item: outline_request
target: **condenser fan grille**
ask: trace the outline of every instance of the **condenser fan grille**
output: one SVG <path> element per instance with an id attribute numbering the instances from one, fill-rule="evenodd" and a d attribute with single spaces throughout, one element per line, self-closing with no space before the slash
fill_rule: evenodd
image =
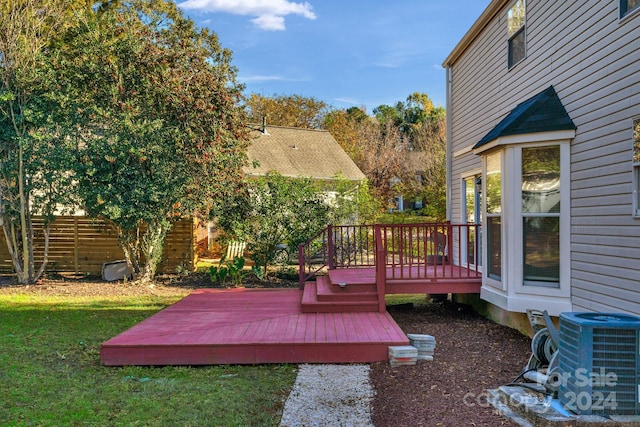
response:
<path id="1" fill-rule="evenodd" d="M 629 321 L 629 316 L 625 316 L 624 322 L 612 315 L 601 315 L 595 319 L 589 319 L 585 314 L 562 313 L 560 319 L 559 371 L 561 375 L 558 395 L 561 403 L 578 414 L 625 415 L 640 415 L 640 405 L 638 401 L 639 359 L 640 361 L 638 336 L 640 329 L 640 317 L 637 322 Z"/>

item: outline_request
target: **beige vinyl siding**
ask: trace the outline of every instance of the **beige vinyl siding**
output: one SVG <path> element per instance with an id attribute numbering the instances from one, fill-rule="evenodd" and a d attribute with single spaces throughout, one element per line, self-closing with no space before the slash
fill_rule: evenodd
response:
<path id="1" fill-rule="evenodd" d="M 577 128 L 576 138 L 571 142 L 571 270 L 572 302 L 575 310 L 620 311 L 640 314 L 640 220 L 632 217 L 632 118 L 640 116 L 640 51 L 637 47 L 640 39 L 640 13 L 619 21 L 618 0 L 604 0 L 581 2 L 561 2 L 549 0 L 527 0 L 527 57 L 509 71 L 507 61 L 506 11 L 510 3 L 505 4 L 464 52 L 450 66 L 453 83 L 450 109 L 452 153 L 476 143 L 520 102 L 553 85 Z M 451 194 L 453 199 L 451 217 L 453 221 L 461 221 L 461 177 L 466 171 L 480 168 L 480 157 L 469 153 L 452 158 Z"/>

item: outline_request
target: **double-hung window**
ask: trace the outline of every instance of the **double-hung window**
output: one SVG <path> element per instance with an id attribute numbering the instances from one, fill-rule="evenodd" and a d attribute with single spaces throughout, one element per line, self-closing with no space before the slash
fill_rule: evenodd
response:
<path id="1" fill-rule="evenodd" d="M 632 157 L 633 165 L 633 208 L 634 216 L 640 217 L 640 118 L 638 118 L 633 121 L 633 159 Z"/>
<path id="2" fill-rule="evenodd" d="M 463 222 L 469 225 L 466 234 L 467 247 L 463 249 L 463 253 L 466 258 L 465 265 L 481 265 L 482 259 L 480 255 L 481 251 L 481 235 L 479 226 L 482 222 L 481 208 L 481 184 L 482 180 L 481 175 L 473 175 L 464 178 L 462 182 L 464 199 L 463 210 Z"/>
<path id="3" fill-rule="evenodd" d="M 487 246 L 487 272 L 488 276 L 495 280 L 501 281 L 502 277 L 502 152 L 498 151 L 490 154 L 486 158 L 486 180 L 485 184 L 486 202 L 486 220 L 487 228 L 486 232 Z"/>
<path id="4" fill-rule="evenodd" d="M 523 277 L 524 285 L 532 285 L 554 287 L 558 287 L 560 278 L 560 203 L 561 196 L 560 175 L 560 146 L 526 148 L 522 148 L 522 184 L 521 191 L 522 209 L 523 257 Z"/>
<path id="5" fill-rule="evenodd" d="M 526 54 L 526 5 L 525 0 L 517 0 L 507 12 L 508 36 L 508 67 L 510 68 L 525 58 Z"/>
<path id="6" fill-rule="evenodd" d="M 634 11 L 638 9 L 640 9 L 640 0 L 620 0 L 620 17 L 621 19 Z"/>

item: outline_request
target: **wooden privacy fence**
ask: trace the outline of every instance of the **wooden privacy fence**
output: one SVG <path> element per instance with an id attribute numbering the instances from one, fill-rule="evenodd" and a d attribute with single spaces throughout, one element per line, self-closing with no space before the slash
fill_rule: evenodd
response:
<path id="1" fill-rule="evenodd" d="M 102 264 L 111 261 L 124 259 L 124 255 L 118 244 L 117 235 L 110 225 L 103 221 L 80 216 L 60 216 L 51 224 L 50 231 L 49 256 L 48 260 L 47 271 L 70 272 L 81 274 L 101 274 Z M 196 262 L 196 241 L 194 221 L 190 219 L 182 219 L 174 223 L 165 240 L 162 260 L 157 271 L 166 273 L 175 272 L 179 267 L 192 271 Z M 36 266 L 42 261 L 44 244 L 43 223 L 42 218 L 34 218 Z M 0 272 L 12 272 L 13 268 L 4 237 L 0 234 Z"/>

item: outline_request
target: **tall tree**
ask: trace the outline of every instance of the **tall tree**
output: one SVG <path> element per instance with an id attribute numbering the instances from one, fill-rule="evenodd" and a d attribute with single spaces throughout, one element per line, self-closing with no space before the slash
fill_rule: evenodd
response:
<path id="1" fill-rule="evenodd" d="M 328 112 L 328 107 L 325 102 L 312 97 L 306 97 L 299 95 L 276 95 L 269 97 L 253 93 L 249 97 L 246 102 L 248 109 L 249 117 L 252 123 L 261 124 L 263 119 L 266 118 L 268 124 L 279 126 L 283 126 L 303 128 L 321 128 L 324 120 L 324 115 Z"/>
<path id="2" fill-rule="evenodd" d="M 0 224 L 16 275 L 19 283 L 33 283 L 41 276 L 48 260 L 49 225 L 60 206 L 69 205 L 72 176 L 68 171 L 70 160 L 67 140 L 63 138 L 58 125 L 50 119 L 48 112 L 53 108 L 49 95 L 56 83 L 48 72 L 47 56 L 55 35 L 70 24 L 69 19 L 74 10 L 88 6 L 83 2 L 69 2 L 62 0 L 14 0 L 0 2 Z M 37 214 L 43 217 L 44 248 L 40 265 L 36 266 L 34 218 Z"/>
<path id="3" fill-rule="evenodd" d="M 230 65 L 231 53 L 219 45 L 216 35 L 195 27 L 193 22 L 185 18 L 173 2 L 161 0 L 136 0 L 129 2 L 107 4 L 96 12 L 86 14 L 80 25 L 68 33 L 55 58 L 57 78 L 61 87 L 59 102 L 60 121 L 68 124 L 67 130 L 80 129 L 71 136 L 79 142 L 76 172 L 81 197 L 89 215 L 106 219 L 115 227 L 128 264 L 139 280 L 147 281 L 153 278 L 162 253 L 164 238 L 176 219 L 199 212 L 204 215 L 223 199 L 231 195 L 240 183 L 241 169 L 245 162 L 248 137 L 243 111 L 239 106 L 242 88 L 236 81 L 236 69 Z"/>
<path id="4" fill-rule="evenodd" d="M 407 97 L 405 101 L 399 101 L 394 106 L 384 105 L 380 105 L 374 109 L 374 114 L 380 123 L 393 122 L 405 136 L 411 137 L 412 133 L 425 123 L 430 123 L 437 122 L 443 117 L 445 111 L 443 107 L 435 107 L 433 103 L 427 94 L 418 92 L 414 92 Z"/>
<path id="5" fill-rule="evenodd" d="M 412 171 L 407 165 L 407 158 L 408 146 L 398 129 L 392 122 L 381 124 L 374 120 L 369 120 L 361 123 L 358 129 L 358 149 L 353 159 L 368 179 L 372 190 L 380 202 L 387 207 L 394 194 L 394 186 L 399 182 L 405 181 L 410 178 Z"/>
<path id="6" fill-rule="evenodd" d="M 443 114 L 438 120 L 428 121 L 415 128 L 412 133 L 412 149 L 410 155 L 410 162 L 416 172 L 411 179 L 406 182 L 403 189 L 404 195 L 423 200 L 424 204 L 423 211 L 429 216 L 439 220 L 446 218 L 446 142 L 445 119 Z"/>
<path id="7" fill-rule="evenodd" d="M 372 119 L 359 109 L 349 109 L 347 110 L 334 110 L 328 113 L 325 117 L 324 126 L 331 134 L 350 157 L 354 159 L 360 149 L 359 144 L 358 131 L 364 122 Z"/>
<path id="8" fill-rule="evenodd" d="M 326 127 L 365 174 L 380 202 L 386 204 L 397 194 L 425 200 L 427 204 L 425 209 L 428 214 L 436 218 L 444 218 L 445 178 L 445 110 L 441 107 L 435 107 L 427 94 L 415 92 L 393 106 L 381 105 L 375 108 L 373 118 L 351 110 L 336 110 L 327 114 L 325 122 Z"/>

